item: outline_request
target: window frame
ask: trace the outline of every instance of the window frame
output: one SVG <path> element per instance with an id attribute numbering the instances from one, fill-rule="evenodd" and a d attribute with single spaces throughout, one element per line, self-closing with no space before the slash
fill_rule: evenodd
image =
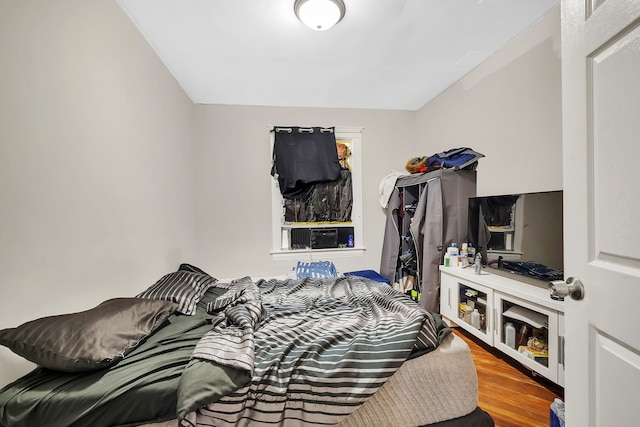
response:
<path id="1" fill-rule="evenodd" d="M 271 203 L 272 207 L 271 218 L 272 230 L 271 255 L 274 260 L 294 260 L 309 261 L 314 259 L 314 255 L 319 255 L 323 257 L 340 258 L 363 256 L 365 250 L 362 209 L 362 127 L 335 127 L 336 140 L 347 140 L 351 142 L 351 149 L 350 164 L 351 168 L 353 200 L 351 223 L 329 223 L 314 225 L 307 225 L 284 224 L 283 199 L 276 179 L 271 176 Z M 308 249 L 282 249 L 282 230 L 299 227 L 316 229 L 321 228 L 334 227 L 338 225 L 354 227 L 354 248 Z M 273 152 L 275 133 L 271 131 L 275 126 L 270 128 L 270 155 Z"/>

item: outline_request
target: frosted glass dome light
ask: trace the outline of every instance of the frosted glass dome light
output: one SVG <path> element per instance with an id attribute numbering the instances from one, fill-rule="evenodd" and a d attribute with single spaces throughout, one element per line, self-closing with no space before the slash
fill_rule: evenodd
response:
<path id="1" fill-rule="evenodd" d="M 329 29 L 342 20 L 345 13 L 345 6 L 342 0 L 296 0 L 294 6 L 294 11 L 299 20 L 312 29 L 318 31 L 324 31 Z"/>

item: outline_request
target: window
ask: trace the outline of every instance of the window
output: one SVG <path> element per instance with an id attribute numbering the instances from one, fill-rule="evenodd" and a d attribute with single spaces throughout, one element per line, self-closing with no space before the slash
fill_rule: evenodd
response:
<path id="1" fill-rule="evenodd" d="M 351 191 L 352 202 L 349 209 L 338 202 L 330 213 L 317 211 L 290 200 L 285 200 L 280 191 L 278 180 L 272 177 L 272 254 L 275 259 L 312 260 L 315 253 L 325 257 L 329 256 L 336 257 L 361 256 L 365 248 L 364 243 L 362 216 L 362 174 L 361 151 L 362 128 L 338 128 L 334 131 L 340 163 L 350 171 Z M 270 132 L 271 153 L 273 153 L 275 140 L 275 132 Z M 321 188 L 319 197 L 323 199 Z M 353 247 L 348 243 L 353 241 Z"/>

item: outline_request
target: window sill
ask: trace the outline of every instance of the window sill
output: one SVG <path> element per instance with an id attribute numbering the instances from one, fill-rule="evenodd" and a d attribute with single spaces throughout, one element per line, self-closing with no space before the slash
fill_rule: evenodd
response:
<path id="1" fill-rule="evenodd" d="M 366 248 L 364 247 L 356 247 L 352 248 L 342 248 L 320 249 L 281 250 L 272 250 L 271 255 L 273 260 L 286 260 L 309 261 L 318 260 L 319 257 L 326 258 L 339 258 L 362 257 Z"/>

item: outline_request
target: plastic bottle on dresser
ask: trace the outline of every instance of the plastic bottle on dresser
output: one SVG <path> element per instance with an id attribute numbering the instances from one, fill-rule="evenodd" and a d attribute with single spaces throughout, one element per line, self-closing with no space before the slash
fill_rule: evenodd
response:
<path id="1" fill-rule="evenodd" d="M 474 264 L 475 275 L 480 275 L 482 272 L 482 256 L 480 252 L 478 252 L 475 257 Z"/>
<path id="2" fill-rule="evenodd" d="M 516 333 L 516 329 L 515 328 L 511 322 L 507 322 L 505 326 L 505 343 L 508 347 L 513 348 L 515 349 L 516 345 L 515 338 Z"/>
<path id="3" fill-rule="evenodd" d="M 447 250 L 449 254 L 450 260 L 450 265 L 454 267 L 458 266 L 458 258 L 459 256 L 458 249 L 455 242 L 451 244 L 451 245 Z"/>
<path id="4" fill-rule="evenodd" d="M 450 261 L 451 259 L 448 251 L 445 251 L 444 257 L 443 264 L 445 267 L 449 267 L 450 265 Z"/>
<path id="5" fill-rule="evenodd" d="M 468 243 L 468 249 L 467 247 L 468 254 L 468 258 L 470 266 L 473 262 L 474 262 L 475 258 L 476 251 L 474 247 L 473 247 L 471 243 Z"/>
<path id="6" fill-rule="evenodd" d="M 463 268 L 468 267 L 469 265 L 468 252 L 468 248 L 467 243 L 463 243 L 460 252 L 460 267 Z"/>

